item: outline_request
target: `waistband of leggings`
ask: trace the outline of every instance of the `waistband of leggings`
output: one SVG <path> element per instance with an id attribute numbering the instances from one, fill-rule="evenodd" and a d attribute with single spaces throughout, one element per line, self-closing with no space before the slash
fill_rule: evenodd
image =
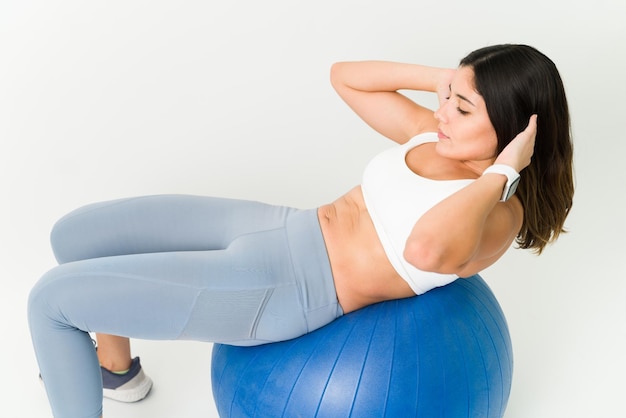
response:
<path id="1" fill-rule="evenodd" d="M 338 302 L 335 286 L 329 259 L 318 218 L 316 208 L 306 210 L 297 210 L 290 214 L 286 223 L 286 230 L 294 269 L 301 288 L 304 309 L 307 316 L 307 321 L 310 331 L 325 325 L 343 314 L 342 310 Z"/>

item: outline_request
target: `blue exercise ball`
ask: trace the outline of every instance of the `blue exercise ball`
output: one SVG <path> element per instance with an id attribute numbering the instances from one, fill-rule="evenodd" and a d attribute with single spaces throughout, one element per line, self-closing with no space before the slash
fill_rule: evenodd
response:
<path id="1" fill-rule="evenodd" d="M 475 275 L 411 298 L 378 303 L 348 314 L 314 332 L 292 340 L 253 347 L 242 347 L 214 344 L 212 358 L 212 390 L 220 417 L 289 417 L 421 417 L 425 418 L 448 417 L 454 418 L 503 417 L 511 388 L 513 361 L 510 337 L 505 317 L 493 293 L 480 276 Z"/>

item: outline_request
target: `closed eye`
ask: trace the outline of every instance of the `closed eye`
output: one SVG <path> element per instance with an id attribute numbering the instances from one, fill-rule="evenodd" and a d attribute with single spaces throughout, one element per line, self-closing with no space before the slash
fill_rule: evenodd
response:
<path id="1" fill-rule="evenodd" d="M 473 103 L 466 97 L 458 93 L 452 94 L 452 88 L 450 83 L 449 87 L 450 91 L 450 95 L 446 99 L 446 100 L 450 99 L 453 94 L 460 101 L 461 101 L 465 102 L 474 107 L 476 107 L 477 106 Z M 462 115 L 466 115 L 470 113 L 467 111 L 462 110 L 461 108 L 457 106 L 457 111 Z"/>

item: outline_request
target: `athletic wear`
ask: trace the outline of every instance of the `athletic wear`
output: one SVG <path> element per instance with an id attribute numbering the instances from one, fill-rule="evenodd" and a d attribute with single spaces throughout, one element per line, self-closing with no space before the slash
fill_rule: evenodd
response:
<path id="1" fill-rule="evenodd" d="M 316 210 L 301 210 L 252 202 L 191 196 L 153 196 L 118 200 L 90 205 L 71 213 L 59 221 L 52 232 L 52 246 L 60 265 L 44 275 L 31 292 L 29 300 L 29 324 L 37 358 L 54 415 L 60 417 L 100 417 L 103 393 L 101 371 L 88 331 L 145 339 L 183 339 L 245 345 L 260 344 L 297 337 L 327 324 L 342 314 L 338 301 Z"/>
<path id="2" fill-rule="evenodd" d="M 471 183 L 472 179 L 452 180 L 434 180 L 422 177 L 410 170 L 406 163 L 406 154 L 415 147 L 428 142 L 434 142 L 438 140 L 436 133 L 424 133 L 413 138 L 406 143 L 383 152 L 371 160 L 364 172 L 362 186 L 362 190 L 367 208 L 386 254 L 396 271 L 409 285 L 416 294 L 422 294 L 433 288 L 445 285 L 459 277 L 452 274 L 443 274 L 421 271 L 406 261 L 403 255 L 406 242 L 417 220 L 427 211 L 439 202 Z"/>

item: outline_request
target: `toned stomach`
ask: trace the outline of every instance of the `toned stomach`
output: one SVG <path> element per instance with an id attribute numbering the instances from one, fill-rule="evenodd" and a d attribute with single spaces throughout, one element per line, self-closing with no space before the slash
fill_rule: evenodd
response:
<path id="1" fill-rule="evenodd" d="M 415 295 L 408 285 L 396 272 L 388 260 L 367 210 L 360 187 L 356 187 L 332 203 L 318 208 L 318 216 L 329 256 L 339 302 L 343 310 L 347 313 L 368 305 L 386 300 L 403 298 Z"/>

